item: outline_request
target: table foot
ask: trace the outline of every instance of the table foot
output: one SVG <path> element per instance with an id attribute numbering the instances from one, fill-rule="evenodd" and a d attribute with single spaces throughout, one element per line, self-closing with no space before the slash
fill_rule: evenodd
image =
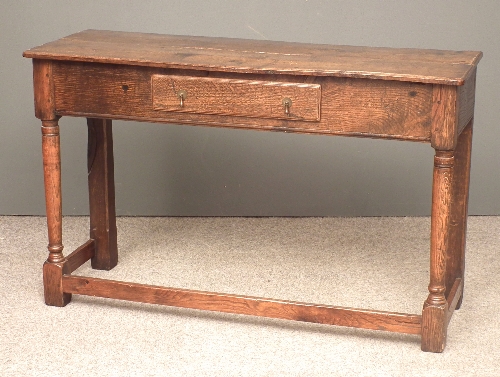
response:
<path id="1" fill-rule="evenodd" d="M 421 346 L 422 351 L 439 353 L 443 351 L 446 345 L 447 327 L 447 316 L 448 312 L 447 307 L 447 303 L 442 304 L 437 306 L 426 303 L 425 302 L 422 317 L 422 323 Z"/>
<path id="2" fill-rule="evenodd" d="M 45 301 L 46 305 L 62 307 L 68 304 L 71 300 L 71 293 L 64 293 L 63 290 L 62 278 L 64 273 L 65 267 L 65 262 L 59 263 L 55 263 L 45 262 L 43 266 L 43 271 L 44 293 Z"/>

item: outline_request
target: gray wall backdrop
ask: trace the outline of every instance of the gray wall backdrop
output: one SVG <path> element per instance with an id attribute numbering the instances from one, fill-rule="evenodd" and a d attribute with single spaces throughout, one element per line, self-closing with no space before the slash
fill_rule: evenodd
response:
<path id="1" fill-rule="evenodd" d="M 482 50 L 484 54 L 478 72 L 470 200 L 470 214 L 500 214 L 500 131 L 498 124 L 500 113 L 498 90 L 500 86 L 500 2 L 496 0 L 414 0 L 410 1 L 380 0 L 321 1 L 317 0 L 195 1 L 166 0 L 126 1 L 97 0 L 75 1 L 18 1 L 3 0 L 0 9 L 1 90 L 0 113 L 0 214 L 44 215 L 44 203 L 39 122 L 34 116 L 33 105 L 31 61 L 20 56 L 25 49 L 89 28 L 113 30 L 277 40 L 316 43 L 465 50 Z M 123 215 L 169 215 L 346 216 L 429 215 L 430 207 L 433 149 L 427 144 L 335 137 L 284 134 L 186 126 L 114 122 L 116 196 L 117 212 Z M 64 214 L 88 214 L 86 172 L 86 130 L 85 119 L 61 118 Z"/>

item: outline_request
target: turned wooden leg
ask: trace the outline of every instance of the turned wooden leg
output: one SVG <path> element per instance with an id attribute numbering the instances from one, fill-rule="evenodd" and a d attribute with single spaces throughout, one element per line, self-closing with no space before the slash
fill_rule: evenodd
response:
<path id="1" fill-rule="evenodd" d="M 447 298 L 453 284 L 457 278 L 464 279 L 465 257 L 466 233 L 468 209 L 468 199 L 470 171 L 472 136 L 473 120 L 471 120 L 465 129 L 460 134 L 454 156 L 455 160 L 453 171 L 453 176 L 452 193 L 453 207 L 451 213 L 450 230 L 450 236 L 447 260 L 446 287 L 446 296 Z M 463 296 L 463 292 L 457 304 L 456 309 L 460 307 Z"/>
<path id="2" fill-rule="evenodd" d="M 116 266 L 118 261 L 117 236 L 115 206 L 114 169 L 112 131 L 112 120 L 87 118 L 88 132 L 88 175 L 89 195 L 90 217 L 90 238 L 95 240 L 95 254 L 91 261 L 91 265 L 95 269 L 109 270 Z"/>
<path id="3" fill-rule="evenodd" d="M 62 235 L 62 215 L 61 182 L 60 143 L 58 120 L 46 120 L 42 121 L 42 143 L 44 175 L 46 210 L 49 242 L 48 246 L 49 256 L 43 267 L 44 294 L 46 304 L 54 306 L 64 306 L 71 301 L 71 295 L 63 292 L 62 283 L 62 277 L 66 260 L 63 254 Z"/>
<path id="4" fill-rule="evenodd" d="M 430 274 L 429 295 L 424 304 L 422 316 L 422 341 L 421 346 L 423 351 L 442 352 L 445 348 L 447 329 L 447 318 L 448 304 L 445 296 L 446 284 L 446 263 L 449 238 L 449 226 L 451 217 L 452 199 L 452 188 L 454 157 L 453 151 L 442 151 L 436 150 L 434 161 L 431 222 Z"/>

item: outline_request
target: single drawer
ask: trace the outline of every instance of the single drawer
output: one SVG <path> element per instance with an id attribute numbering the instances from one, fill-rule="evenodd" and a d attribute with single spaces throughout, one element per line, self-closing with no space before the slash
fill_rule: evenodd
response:
<path id="1" fill-rule="evenodd" d="M 161 111 L 249 117 L 262 118 L 270 118 L 305 121 L 320 121 L 321 86 L 317 84 L 311 84 L 284 82 L 277 82 L 201 77 L 195 77 L 164 75 L 152 75 L 152 100 L 154 110 Z"/>

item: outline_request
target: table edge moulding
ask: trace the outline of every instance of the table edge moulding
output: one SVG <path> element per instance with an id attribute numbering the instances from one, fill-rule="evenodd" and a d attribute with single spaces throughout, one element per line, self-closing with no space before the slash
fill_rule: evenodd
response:
<path id="1" fill-rule="evenodd" d="M 454 311 L 460 307 L 463 296 L 465 247 L 476 71 L 482 52 L 342 46 L 222 38 L 165 35 L 109 31 L 87 30 L 25 51 L 23 56 L 33 59 L 35 114 L 42 123 L 42 143 L 49 255 L 43 267 L 44 294 L 46 305 L 65 306 L 77 294 L 173 306 L 420 335 L 422 351 L 438 352 L 444 351 L 448 325 Z M 430 250 L 430 283 L 421 314 L 397 313 L 156 286 L 79 276 L 72 273 L 89 259 L 94 269 L 111 270 L 118 263 L 112 127 L 112 119 L 316 134 L 407 140 L 429 143 L 435 151 L 433 173 Z M 86 117 L 88 129 L 88 172 L 90 219 L 90 239 L 68 255 L 63 254 L 59 119 L 63 116 Z"/>

